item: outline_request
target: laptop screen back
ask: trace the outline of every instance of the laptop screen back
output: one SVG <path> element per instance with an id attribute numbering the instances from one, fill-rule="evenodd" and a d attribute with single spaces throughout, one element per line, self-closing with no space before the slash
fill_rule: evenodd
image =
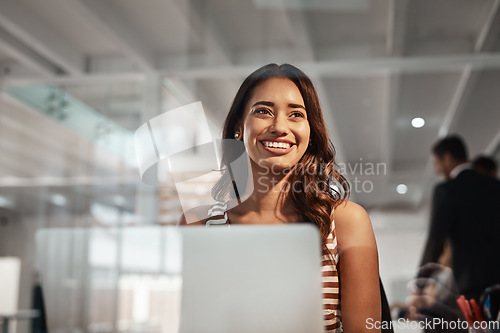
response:
<path id="1" fill-rule="evenodd" d="M 189 227 L 183 228 L 183 282 L 180 333 L 200 332 L 239 332 L 243 333 L 266 332 L 323 332 L 322 311 L 320 253 L 321 246 L 317 230 L 310 225 L 298 224 L 294 225 L 213 227 L 209 228 Z"/>

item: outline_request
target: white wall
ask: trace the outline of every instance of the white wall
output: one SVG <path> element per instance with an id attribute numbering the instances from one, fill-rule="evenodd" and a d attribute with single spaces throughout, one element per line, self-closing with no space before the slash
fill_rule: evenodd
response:
<path id="1" fill-rule="evenodd" d="M 402 302 L 409 293 L 406 285 L 416 274 L 426 238 L 426 228 L 428 224 L 428 208 L 427 206 L 415 211 L 388 211 L 384 212 L 378 211 L 370 211 L 369 214 L 373 224 L 379 252 L 379 259 L 380 275 L 384 285 L 389 303 Z"/>

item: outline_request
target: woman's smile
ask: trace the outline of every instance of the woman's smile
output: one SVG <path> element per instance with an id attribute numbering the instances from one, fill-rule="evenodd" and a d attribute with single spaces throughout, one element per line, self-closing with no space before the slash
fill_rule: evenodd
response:
<path id="1" fill-rule="evenodd" d="M 268 139 L 264 140 L 259 141 L 263 146 L 265 150 L 273 154 L 280 155 L 284 155 L 289 153 L 296 146 L 294 143 L 287 141 L 281 140 L 277 140 Z"/>

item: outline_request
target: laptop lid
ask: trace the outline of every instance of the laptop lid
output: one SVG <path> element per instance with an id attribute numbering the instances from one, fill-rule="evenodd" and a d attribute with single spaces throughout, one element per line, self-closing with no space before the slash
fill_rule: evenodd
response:
<path id="1" fill-rule="evenodd" d="M 180 333 L 208 332 L 227 333 L 238 332 L 242 333 L 267 332 L 324 332 L 321 287 L 320 238 L 317 229 L 311 225 L 301 224 L 291 225 L 251 225 L 224 227 L 186 227 L 182 229 L 183 241 L 183 279 Z"/>

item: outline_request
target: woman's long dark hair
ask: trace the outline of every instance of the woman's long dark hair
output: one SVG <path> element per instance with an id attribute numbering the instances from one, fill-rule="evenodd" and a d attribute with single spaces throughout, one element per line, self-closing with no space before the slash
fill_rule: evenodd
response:
<path id="1" fill-rule="evenodd" d="M 290 169 L 287 181 L 288 186 L 282 194 L 286 195 L 286 200 L 307 222 L 315 224 L 319 229 L 321 235 L 323 250 L 329 253 L 326 247 L 327 238 L 332 229 L 331 216 L 332 210 L 349 197 L 350 187 L 345 177 L 338 172 L 335 160 L 335 149 L 329 138 L 315 89 L 310 79 L 299 69 L 289 64 L 269 64 L 260 68 L 248 76 L 241 85 L 234 99 L 224 124 L 222 139 L 233 139 L 237 128 L 242 122 L 246 106 L 256 86 L 269 78 L 289 78 L 298 88 L 304 101 L 310 128 L 310 135 L 311 143 L 295 168 Z M 214 187 L 212 193 L 216 200 L 222 201 L 228 196 L 230 185 L 230 177 L 226 168 L 221 179 Z M 222 153 L 222 165 L 227 165 L 234 157 L 229 156 L 223 140 Z M 289 184 L 294 184 L 292 189 Z"/>

